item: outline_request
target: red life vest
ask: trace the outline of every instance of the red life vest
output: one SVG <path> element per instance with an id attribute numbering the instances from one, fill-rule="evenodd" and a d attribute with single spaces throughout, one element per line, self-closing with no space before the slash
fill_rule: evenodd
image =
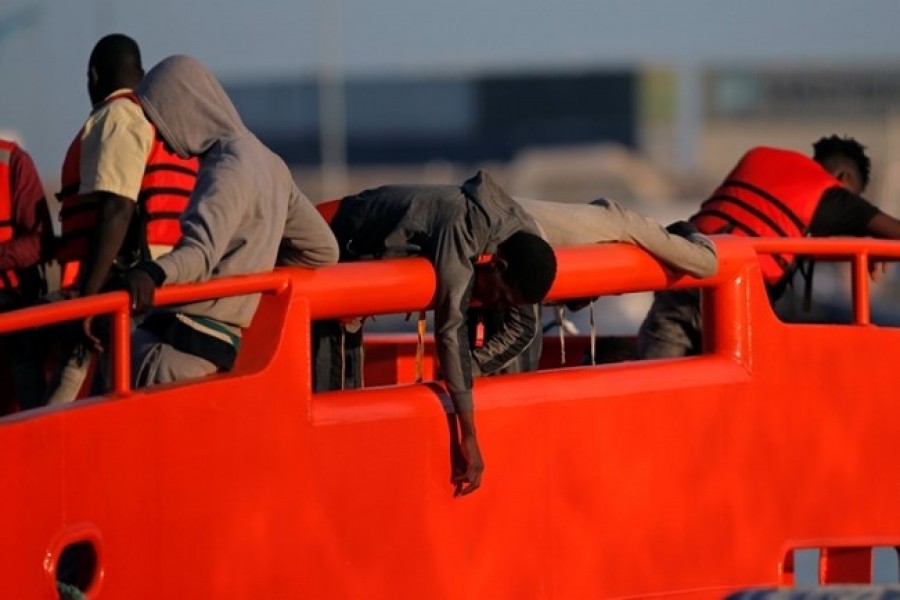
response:
<path id="1" fill-rule="evenodd" d="M 330 225 L 341 203 L 341 199 L 335 199 L 322 202 L 316 205 L 315 206 L 326 222 Z"/>
<path id="2" fill-rule="evenodd" d="M 174 246 L 181 237 L 179 218 L 186 207 L 197 176 L 198 158 L 183 159 L 170 150 L 154 127 L 154 138 L 144 172 L 138 199 L 138 218 L 142 219 L 143 232 L 142 251 L 146 254 L 150 245 Z M 101 206 L 94 202 L 86 202 L 84 197 L 78 194 L 80 183 L 80 162 L 82 129 L 69 147 L 63 164 L 61 182 L 62 188 L 58 195 L 60 201 L 61 239 L 57 255 L 58 261 L 64 265 L 63 286 L 73 285 L 77 275 L 71 264 L 87 259 L 90 236 L 94 235 L 101 216 Z M 137 97 L 131 91 L 107 98 L 106 103 L 123 98 L 139 104 Z"/>
<path id="3" fill-rule="evenodd" d="M 16 147 L 15 143 L 5 140 L 0 140 L 0 244 L 11 241 L 14 236 L 13 210 L 10 163 L 12 154 Z M 19 288 L 19 278 L 14 270 L 0 271 L 0 289 Z"/>
<path id="4" fill-rule="evenodd" d="M 705 234 L 728 233 L 743 236 L 766 237 L 805 237 L 809 232 L 809 227 L 825 191 L 842 184 L 818 163 L 806 156 L 795 151 L 766 147 L 757 147 L 746 153 L 725 180 L 701 206 L 700 210 L 690 220 Z M 773 287 L 793 271 L 795 256 L 787 254 L 760 255 L 760 264 L 765 282 Z"/>

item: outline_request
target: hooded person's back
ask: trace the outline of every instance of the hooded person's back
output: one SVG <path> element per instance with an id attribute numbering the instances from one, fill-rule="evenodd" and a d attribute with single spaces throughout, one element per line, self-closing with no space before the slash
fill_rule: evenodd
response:
<path id="1" fill-rule="evenodd" d="M 327 224 L 295 184 L 286 164 L 262 143 L 245 127 L 232 103 L 215 77 L 199 62 L 187 56 L 172 56 L 162 61 L 147 73 L 136 92 L 147 115 L 173 150 L 182 157 L 200 156 L 200 166 L 196 186 L 181 222 L 183 237 L 173 250 L 156 261 L 165 274 L 165 284 L 205 281 L 210 278 L 271 271 L 279 258 L 279 248 L 284 252 L 278 263 L 314 267 L 337 262 L 337 245 Z M 219 299 L 171 308 L 185 314 L 211 318 L 236 328 L 249 325 L 258 303 L 258 295 Z"/>

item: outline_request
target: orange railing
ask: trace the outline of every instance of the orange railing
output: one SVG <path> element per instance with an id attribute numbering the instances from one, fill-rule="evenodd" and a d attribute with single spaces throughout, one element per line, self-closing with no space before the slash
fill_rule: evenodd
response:
<path id="1" fill-rule="evenodd" d="M 900 257 L 900 245 L 867 240 L 751 241 L 720 238 L 721 271 L 706 281 L 676 278 L 639 249 L 617 245 L 559 250 L 561 272 L 550 295 L 556 299 L 694 286 L 703 287 L 705 355 L 688 359 L 626 363 L 479 379 L 475 391 L 481 442 L 487 465 L 483 487 L 468 497 L 453 499 L 443 390 L 433 382 L 314 394 L 310 391 L 310 319 L 419 310 L 429 305 L 435 284 L 432 269 L 423 259 L 344 265 L 313 271 L 297 269 L 160 290 L 159 303 L 178 303 L 221 295 L 265 293 L 233 374 L 138 390 L 128 389 L 127 299 L 118 293 L 0 316 L 0 332 L 106 312 L 114 314 L 115 395 L 0 418 L 1 483 L 5 510 L 0 513 L 0 585 L 9 597 L 52 598 L 56 576 L 67 566 L 92 598 L 219 597 L 402 598 L 410 597 L 555 598 L 672 596 L 709 599 L 752 586 L 792 584 L 796 549 L 821 549 L 820 581 L 865 581 L 871 570 L 871 547 L 900 545 L 900 484 L 893 459 L 900 452 L 893 375 L 900 331 L 869 325 L 868 260 Z M 774 317 L 762 284 L 754 248 L 850 259 L 855 266 L 853 326 L 789 325 Z"/>
<path id="2" fill-rule="evenodd" d="M 870 280 L 869 272 L 871 264 L 881 261 L 893 261 L 900 260 L 900 249 L 895 242 L 885 241 L 867 240 L 864 245 L 856 238 L 839 238 L 823 239 L 766 239 L 754 241 L 754 246 L 759 253 L 788 253 L 812 256 L 817 259 L 828 260 L 844 259 L 850 261 L 852 266 L 852 294 L 854 309 L 854 324 L 865 325 L 870 324 L 870 296 L 869 292 Z"/>

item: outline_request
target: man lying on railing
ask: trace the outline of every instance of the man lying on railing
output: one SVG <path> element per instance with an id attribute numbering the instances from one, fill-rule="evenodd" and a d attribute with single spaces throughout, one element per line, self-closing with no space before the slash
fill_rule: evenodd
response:
<path id="1" fill-rule="evenodd" d="M 480 486 L 483 463 L 475 428 L 472 392 L 472 357 L 468 347 L 468 329 L 464 313 L 472 300 L 504 308 L 517 317 L 508 323 L 510 329 L 499 334 L 525 340 L 523 347 L 505 347 L 506 356 L 496 358 L 502 363 L 514 358 L 540 329 L 535 305 L 545 297 L 556 275 L 556 259 L 551 247 L 537 235 L 536 223 L 486 174 L 481 171 L 462 185 L 385 186 L 341 199 L 336 209 L 319 205 L 324 214 L 332 213 L 331 226 L 339 242 L 342 261 L 422 255 L 434 264 L 437 282 L 434 300 L 436 345 L 439 362 L 448 388 L 455 415 L 453 443 L 462 453 L 454 452 L 453 477 L 456 494 L 468 494 Z M 335 323 L 316 323 L 314 334 L 317 391 L 360 386 L 361 380 L 360 352 L 362 331 L 340 331 Z M 347 349 L 356 369 L 347 377 L 342 368 Z"/>
<path id="2" fill-rule="evenodd" d="M 718 260 L 714 244 L 691 224 L 683 221 L 664 227 L 656 221 L 607 199 L 599 199 L 589 203 L 563 203 L 517 198 L 516 202 L 536 221 L 542 235 L 553 248 L 588 244 L 618 242 L 632 244 L 645 250 L 677 274 L 686 274 L 701 278 L 714 275 L 718 267 Z M 482 374 L 509 373 L 528 371 L 537 369 L 542 347 L 542 331 L 538 333 L 511 362 L 501 363 L 496 358 L 506 356 L 503 348 L 513 345 L 522 346 L 521 341 L 496 335 L 496 331 L 511 315 L 507 312 L 480 308 L 471 310 L 469 315 L 471 332 L 483 327 L 484 335 L 474 335 L 472 339 L 474 361 Z M 581 307 L 591 300 L 568 302 L 571 307 Z"/>
<path id="3" fill-rule="evenodd" d="M 183 236 L 173 250 L 153 261 L 142 262 L 125 276 L 136 312 L 150 308 L 156 286 L 205 281 L 211 278 L 271 271 L 276 263 L 315 267 L 337 262 L 338 254 L 336 241 L 324 220 L 294 182 L 287 165 L 246 129 L 234 106 L 214 76 L 195 59 L 175 55 L 164 60 L 148 72 L 135 91 L 145 112 L 169 145 L 181 157 L 199 156 L 198 181 L 181 222 Z M 242 328 L 249 326 L 259 302 L 258 293 L 162 308 L 150 313 L 132 336 L 134 386 L 180 380 L 232 369 L 238 351 Z"/>
<path id="4" fill-rule="evenodd" d="M 816 141 L 812 158 L 790 150 L 758 146 L 746 153 L 721 185 L 689 220 L 704 234 L 729 234 L 754 237 L 784 237 L 869 236 L 900 240 L 900 221 L 884 213 L 861 197 L 869 181 L 870 161 L 858 141 L 833 135 Z M 701 350 L 699 290 L 667 290 L 656 293 L 654 302 L 639 331 L 638 351 L 641 358 L 665 358 L 699 354 Z M 760 255 L 760 267 L 770 297 L 774 302 L 783 292 L 798 268 L 806 279 L 808 299 L 811 282 L 811 266 L 804 271 L 795 255 Z"/>

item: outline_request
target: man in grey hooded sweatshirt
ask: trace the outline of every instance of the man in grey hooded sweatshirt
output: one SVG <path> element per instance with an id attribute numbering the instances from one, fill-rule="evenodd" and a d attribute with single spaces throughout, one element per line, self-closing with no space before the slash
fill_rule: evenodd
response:
<path id="1" fill-rule="evenodd" d="M 144 110 L 166 142 L 181 157 L 199 156 L 200 160 L 197 183 L 181 221 L 183 237 L 170 253 L 132 268 L 126 279 L 134 309 L 139 312 L 151 307 L 155 288 L 165 284 L 200 282 L 216 277 L 268 272 L 277 264 L 317 267 L 338 262 L 338 248 L 331 230 L 305 195 L 296 186 L 287 165 L 244 126 L 234 106 L 214 76 L 198 60 L 185 56 L 170 56 L 150 70 L 135 91 Z M 180 380 L 232 369 L 238 351 L 242 328 L 249 326 L 259 302 L 258 293 L 168 307 L 150 313 L 133 335 L 133 378 L 136 386 Z"/>

